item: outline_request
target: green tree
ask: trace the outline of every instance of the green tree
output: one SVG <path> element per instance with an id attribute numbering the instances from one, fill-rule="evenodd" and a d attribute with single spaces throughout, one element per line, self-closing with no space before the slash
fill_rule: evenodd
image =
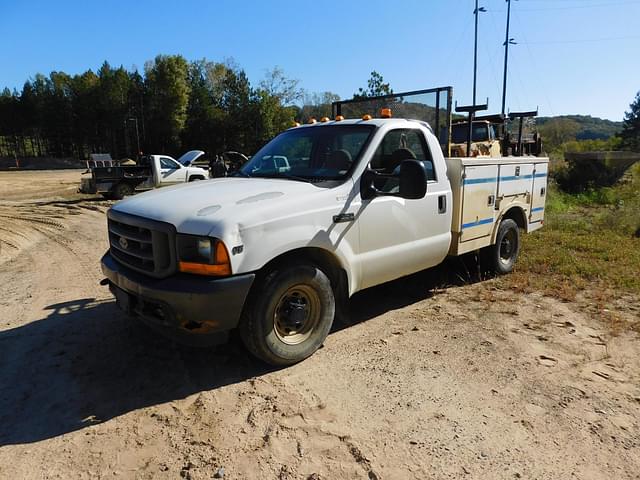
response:
<path id="1" fill-rule="evenodd" d="M 543 125 L 539 126 L 538 129 L 542 137 L 548 151 L 554 151 L 560 148 L 563 143 L 575 140 L 577 134 L 580 129 L 580 125 L 575 121 L 565 118 L 555 118 L 550 120 Z"/>
<path id="2" fill-rule="evenodd" d="M 148 126 L 150 143 L 149 147 L 159 152 L 177 153 L 180 146 L 180 136 L 186 124 L 190 88 L 188 78 L 188 64 L 185 58 L 180 55 L 158 55 L 153 62 L 149 62 L 145 65 L 146 85 L 149 98 Z"/>
<path id="3" fill-rule="evenodd" d="M 629 150 L 640 152 L 640 92 L 638 92 L 633 102 L 630 106 L 630 110 L 625 113 L 625 117 L 623 123 L 623 129 L 619 136 L 622 138 L 622 147 Z"/>
<path id="4" fill-rule="evenodd" d="M 100 149 L 101 143 L 101 132 L 97 129 L 98 125 L 98 114 L 99 88 L 100 79 L 92 70 L 88 70 L 82 74 L 74 76 L 71 83 L 71 92 L 73 119 L 73 135 L 74 145 L 77 153 L 80 158 L 87 158 L 89 154 Z"/>
<path id="5" fill-rule="evenodd" d="M 332 103 L 340 100 L 340 96 L 329 91 L 324 91 L 326 92 L 305 93 L 302 106 L 296 115 L 299 120 L 304 122 L 305 121 L 312 117 L 319 119 L 323 117 L 330 117 L 333 115 L 332 108 Z"/>
<path id="6" fill-rule="evenodd" d="M 282 106 L 290 105 L 303 97 L 303 92 L 299 87 L 299 80 L 291 79 L 286 76 L 282 68 L 277 66 L 266 72 L 265 77 L 260 83 L 259 87 L 269 95 L 276 98 Z"/>
<path id="7" fill-rule="evenodd" d="M 353 98 L 357 99 L 378 96 L 390 94 L 393 94 L 393 91 L 389 83 L 385 83 L 382 75 L 375 70 L 371 72 L 370 77 L 367 83 L 367 89 L 359 88 L 357 93 L 354 94 Z"/>
<path id="8" fill-rule="evenodd" d="M 221 126 L 224 121 L 224 113 L 220 106 L 222 94 L 218 88 L 220 84 L 218 80 L 220 71 L 214 63 L 203 60 L 191 62 L 189 66 L 189 75 L 188 79 L 190 91 L 185 127 L 182 133 L 182 146 L 184 150 L 196 149 L 203 149 L 210 155 L 217 153 L 222 149 L 222 142 Z"/>

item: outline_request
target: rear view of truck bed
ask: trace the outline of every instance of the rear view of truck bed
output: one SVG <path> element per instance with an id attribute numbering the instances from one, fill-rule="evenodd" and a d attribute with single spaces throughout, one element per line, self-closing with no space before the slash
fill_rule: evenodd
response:
<path id="1" fill-rule="evenodd" d="M 525 232 L 531 232 L 541 227 L 543 223 L 547 188 L 548 158 L 532 157 L 522 157 L 484 158 L 447 158 L 447 174 L 451 184 L 453 195 L 452 241 L 450 254 L 457 255 L 482 248 L 494 243 L 498 225 L 503 218 L 512 218 Z"/>

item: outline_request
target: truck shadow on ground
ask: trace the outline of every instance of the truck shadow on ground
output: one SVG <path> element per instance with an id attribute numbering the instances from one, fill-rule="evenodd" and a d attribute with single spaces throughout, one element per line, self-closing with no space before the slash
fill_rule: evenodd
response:
<path id="1" fill-rule="evenodd" d="M 236 339 L 215 349 L 195 349 L 178 345 L 155 334 L 137 322 L 126 318 L 112 302 L 86 298 L 48 306 L 50 313 L 44 318 L 0 333 L 0 446 L 36 442 L 78 430 L 141 408 L 183 398 L 197 392 L 209 390 L 265 374 L 273 369 L 251 357 Z M 363 292 L 351 300 L 349 324 L 359 323 L 388 311 L 433 295 L 433 290 L 448 284 L 465 283 L 465 269 L 454 265 L 425 272 Z M 337 325 L 335 331 L 349 325 Z"/>
<path id="2" fill-rule="evenodd" d="M 348 314 L 344 320 L 335 323 L 332 331 L 338 331 L 381 315 L 388 311 L 398 309 L 432 297 L 441 289 L 460 286 L 481 281 L 490 277 L 487 273 L 480 270 L 476 254 L 468 254 L 457 257 L 449 257 L 439 266 L 390 282 L 359 292 L 350 299 L 348 307 Z"/>
<path id="3" fill-rule="evenodd" d="M 16 328 L 0 332 L 0 445 L 30 443 L 65 434 L 143 407 L 183 398 L 195 392 L 208 390 L 266 373 L 270 368 L 250 357 L 236 341 L 214 349 L 196 349 L 177 345 L 155 334 L 136 321 L 127 319 L 117 308 L 114 301 L 98 302 L 88 298 L 49 306 L 51 312 L 47 317 Z"/>

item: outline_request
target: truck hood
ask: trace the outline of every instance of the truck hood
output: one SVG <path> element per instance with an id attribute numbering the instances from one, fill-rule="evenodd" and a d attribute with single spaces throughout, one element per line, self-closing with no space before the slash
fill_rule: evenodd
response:
<path id="1" fill-rule="evenodd" d="M 203 155 L 205 154 L 205 152 L 200 150 L 192 150 L 194 151 L 189 151 L 187 152 L 177 159 L 177 161 L 183 165 L 187 166 L 194 162 Z"/>
<path id="2" fill-rule="evenodd" d="M 240 225 L 248 225 L 299 211 L 303 205 L 317 195 L 328 190 L 315 184 L 289 180 L 253 178 L 231 178 L 227 177 L 161 188 L 130 197 L 114 205 L 112 210 L 168 223 L 175 226 L 178 232 L 199 235 L 208 235 L 216 224 L 222 223 Z"/>

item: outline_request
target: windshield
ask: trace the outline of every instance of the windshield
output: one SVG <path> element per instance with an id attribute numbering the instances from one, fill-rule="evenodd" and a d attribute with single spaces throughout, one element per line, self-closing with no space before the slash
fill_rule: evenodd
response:
<path id="1" fill-rule="evenodd" d="M 240 170 L 241 175 L 256 177 L 290 178 L 309 181 L 336 180 L 344 178 L 358 158 L 375 127 L 371 125 L 331 125 L 291 129 L 279 135 L 260 150 Z"/>
<path id="2" fill-rule="evenodd" d="M 452 143 L 457 144 L 466 143 L 468 138 L 468 122 L 463 124 L 454 124 L 452 127 Z M 488 127 L 489 125 L 485 123 L 473 123 L 472 142 L 481 142 L 490 140 L 489 136 Z"/>

